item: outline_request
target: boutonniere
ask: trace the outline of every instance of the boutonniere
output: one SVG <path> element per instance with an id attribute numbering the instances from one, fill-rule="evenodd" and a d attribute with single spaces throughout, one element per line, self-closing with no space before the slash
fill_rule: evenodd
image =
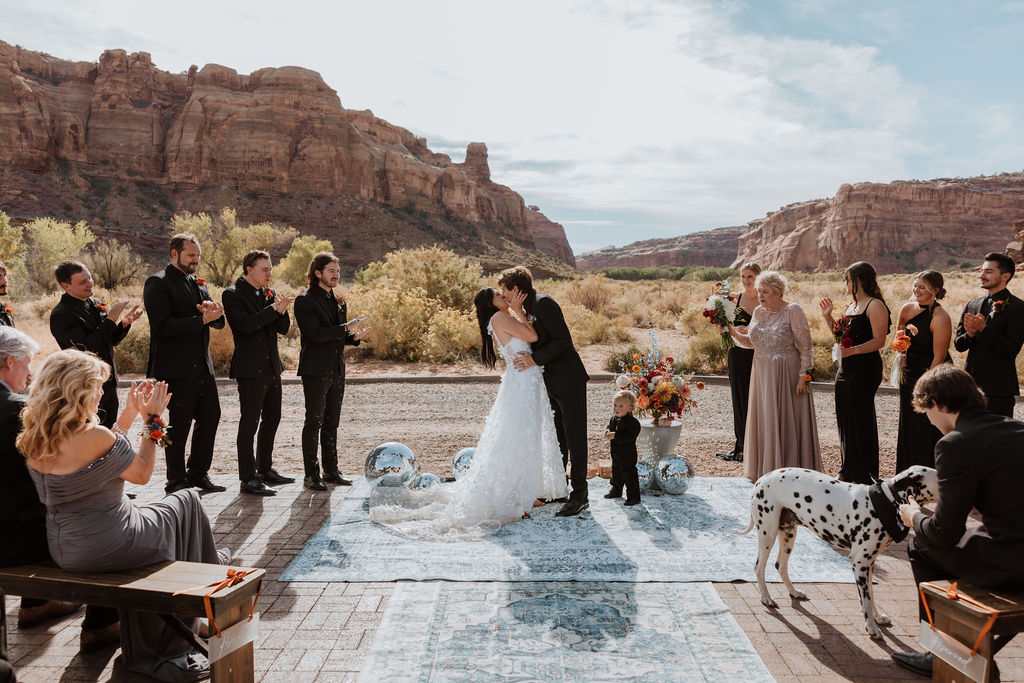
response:
<path id="1" fill-rule="evenodd" d="M 100 312 L 105 313 L 107 312 L 107 306 L 99 299 L 93 296 L 91 299 L 94 305 Z"/>
<path id="2" fill-rule="evenodd" d="M 343 307 L 347 305 L 346 304 L 345 299 L 341 296 L 337 296 L 336 299 L 339 306 L 339 307 Z"/>
<path id="3" fill-rule="evenodd" d="M 201 287 L 205 287 L 206 283 L 205 279 L 201 277 L 197 277 L 195 281 L 197 285 Z"/>
<path id="4" fill-rule="evenodd" d="M 990 313 L 990 317 L 994 317 L 995 315 L 1002 312 L 1005 308 L 1007 304 L 1007 300 L 993 300 Z"/>
<path id="5" fill-rule="evenodd" d="M 5 311 L 8 315 L 12 315 L 13 314 L 13 310 L 11 306 L 9 305 L 5 305 L 4 309 Z"/>

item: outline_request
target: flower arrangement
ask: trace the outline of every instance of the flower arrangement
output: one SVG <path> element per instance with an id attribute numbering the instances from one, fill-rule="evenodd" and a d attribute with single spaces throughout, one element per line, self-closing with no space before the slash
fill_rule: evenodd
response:
<path id="1" fill-rule="evenodd" d="M 905 329 L 901 329 L 896 332 L 891 348 L 896 352 L 901 353 L 906 352 L 909 348 L 911 344 L 911 337 Z"/>
<path id="2" fill-rule="evenodd" d="M 727 327 L 734 323 L 736 312 L 738 308 L 729 291 L 729 285 L 727 279 L 715 283 L 715 293 L 706 299 L 705 308 L 702 314 L 710 324 L 719 326 L 722 344 L 724 348 L 729 348 L 735 345 Z"/>
<path id="3" fill-rule="evenodd" d="M 912 337 L 918 333 L 917 327 L 912 324 L 907 324 L 904 329 L 898 329 L 890 348 L 896 351 L 890 376 L 890 385 L 899 387 L 905 379 L 905 362 L 903 354 L 908 350 L 912 343 Z"/>
<path id="4" fill-rule="evenodd" d="M 652 349 L 647 355 L 633 354 L 632 366 L 620 361 L 620 373 L 616 379 L 616 386 L 620 389 L 628 389 L 637 396 L 637 414 L 652 417 L 656 426 L 667 426 L 674 419 L 691 408 L 697 406 L 697 401 L 692 398 L 692 389 L 702 390 L 705 385 L 701 382 L 692 383 L 692 376 L 674 375 L 673 368 L 674 358 L 670 356 L 662 357 L 658 349 L 656 336 L 651 333 Z"/>

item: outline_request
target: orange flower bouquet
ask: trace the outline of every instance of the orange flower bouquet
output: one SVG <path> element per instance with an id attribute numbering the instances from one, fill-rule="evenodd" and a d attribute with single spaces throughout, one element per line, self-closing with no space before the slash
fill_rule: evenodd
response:
<path id="1" fill-rule="evenodd" d="M 893 365 L 890 374 L 890 385 L 899 387 L 904 378 L 905 352 L 910 348 L 912 341 L 912 336 L 917 333 L 917 328 L 912 325 L 907 325 L 906 329 L 898 329 L 890 348 L 897 352 L 893 360 Z"/>
<path id="2" fill-rule="evenodd" d="M 617 388 L 629 390 L 637 396 L 637 414 L 653 417 L 655 426 L 669 425 L 673 419 L 698 404 L 691 396 L 694 388 L 700 390 L 704 388 L 703 382 L 692 383 L 692 376 L 685 376 L 673 373 L 674 358 L 670 356 L 662 357 L 658 349 L 656 337 L 652 334 L 653 349 L 646 355 L 634 354 L 631 365 L 620 362 L 620 373 L 616 379 Z"/>

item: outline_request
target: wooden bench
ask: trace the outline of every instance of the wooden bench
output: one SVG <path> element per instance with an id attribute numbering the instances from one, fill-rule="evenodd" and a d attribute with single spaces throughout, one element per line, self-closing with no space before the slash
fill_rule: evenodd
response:
<path id="1" fill-rule="evenodd" d="M 1013 594 L 957 584 L 957 594 L 966 596 L 995 611 L 995 619 L 990 630 L 979 643 L 977 653 L 987 661 L 985 681 L 998 680 L 993 677 L 993 656 L 1018 633 L 1024 630 L 1024 594 Z M 927 606 L 931 611 L 935 629 L 950 636 L 969 650 L 974 647 L 985 625 L 993 613 L 963 599 L 952 599 L 947 596 L 949 581 L 936 581 L 920 586 L 927 599 Z M 961 681 L 970 680 L 956 668 L 935 656 L 932 681 Z"/>
<path id="2" fill-rule="evenodd" d="M 67 573 L 52 564 L 26 565 L 0 568 L 0 592 L 38 599 L 57 599 L 94 605 L 134 610 L 159 614 L 205 654 L 207 648 L 179 619 L 207 616 L 203 595 L 211 589 L 198 587 L 218 583 L 226 578 L 228 567 L 220 565 L 177 561 L 156 564 L 125 572 L 86 574 Z M 263 569 L 248 570 L 234 566 L 235 570 L 250 571 L 237 585 L 224 588 L 210 596 L 212 616 L 221 631 L 248 618 L 265 574 Z M 211 664 L 211 680 L 216 683 L 229 681 L 251 683 L 254 679 L 254 644 L 250 642 Z M 177 595 L 173 593 L 186 590 L 185 594 Z M 3 645 L 6 652 L 6 632 Z M 0 606 L 4 602 L 0 594 Z"/>

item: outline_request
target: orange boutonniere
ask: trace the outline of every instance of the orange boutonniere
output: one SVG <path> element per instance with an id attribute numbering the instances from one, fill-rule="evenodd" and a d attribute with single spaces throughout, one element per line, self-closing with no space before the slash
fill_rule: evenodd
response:
<path id="1" fill-rule="evenodd" d="M 107 311 L 107 307 L 102 301 L 98 299 L 94 299 L 94 302 L 98 310 L 104 313 L 108 312 Z"/>
<path id="2" fill-rule="evenodd" d="M 9 315 L 13 314 L 13 310 L 11 306 L 9 305 L 5 305 L 5 312 Z"/>
<path id="3" fill-rule="evenodd" d="M 201 287 L 205 287 L 206 283 L 205 279 L 201 277 L 197 277 L 196 280 L 197 285 Z"/>
<path id="4" fill-rule="evenodd" d="M 337 296 L 336 299 L 339 306 L 345 306 L 346 304 L 345 299 L 341 296 Z"/>

